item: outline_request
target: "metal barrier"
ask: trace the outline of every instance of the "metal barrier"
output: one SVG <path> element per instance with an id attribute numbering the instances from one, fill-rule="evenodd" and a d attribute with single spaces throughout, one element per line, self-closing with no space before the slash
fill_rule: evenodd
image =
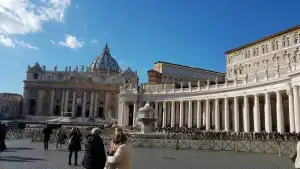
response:
<path id="1" fill-rule="evenodd" d="M 179 150 L 210 151 L 233 151 L 237 153 L 244 152 L 264 153 L 268 153 L 282 155 L 289 155 L 293 153 L 296 149 L 296 141 L 290 140 L 271 140 L 249 139 L 227 138 L 209 138 L 201 136 L 172 135 L 150 135 L 132 134 L 128 134 L 129 141 L 134 147 L 143 148 L 166 148 Z M 20 130 L 9 130 L 6 137 L 7 139 L 30 138 L 34 142 L 43 141 L 42 129 L 38 128 L 32 129 L 26 129 Z M 101 136 L 105 145 L 109 145 L 112 138 L 112 133 L 108 132 L 103 132 Z M 56 130 L 54 130 L 52 136 L 51 134 L 50 142 L 55 142 L 55 136 Z M 90 131 L 86 129 L 81 131 L 84 138 Z"/>

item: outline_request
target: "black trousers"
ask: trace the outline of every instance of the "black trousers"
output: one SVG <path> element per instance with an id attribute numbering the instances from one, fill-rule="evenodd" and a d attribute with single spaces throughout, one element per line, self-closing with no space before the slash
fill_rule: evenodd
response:
<path id="1" fill-rule="evenodd" d="M 48 149 L 48 147 L 49 139 L 44 139 L 44 149 Z"/>
<path id="2" fill-rule="evenodd" d="M 79 151 L 70 150 L 69 153 L 69 164 L 71 164 L 71 160 L 73 152 L 74 152 L 74 163 L 77 164 L 78 152 Z"/>

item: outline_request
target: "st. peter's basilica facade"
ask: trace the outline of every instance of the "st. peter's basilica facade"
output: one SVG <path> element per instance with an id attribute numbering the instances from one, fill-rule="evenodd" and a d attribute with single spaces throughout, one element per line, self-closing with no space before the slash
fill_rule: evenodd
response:
<path id="1" fill-rule="evenodd" d="M 66 66 L 64 70 L 58 69 L 56 65 L 53 69 L 49 69 L 45 66 L 42 66 L 38 63 L 32 66 L 28 66 L 26 74 L 26 80 L 24 80 L 23 109 L 22 115 L 37 116 L 65 116 L 85 118 L 104 118 L 110 116 L 113 118 L 117 118 L 118 106 L 118 97 L 120 86 L 123 86 L 127 88 L 134 89 L 138 87 L 138 80 L 137 72 L 128 68 L 122 72 L 116 60 L 111 56 L 109 46 L 106 44 L 101 55 L 96 57 L 88 67 L 82 66 L 74 66 L 76 67 Z"/>

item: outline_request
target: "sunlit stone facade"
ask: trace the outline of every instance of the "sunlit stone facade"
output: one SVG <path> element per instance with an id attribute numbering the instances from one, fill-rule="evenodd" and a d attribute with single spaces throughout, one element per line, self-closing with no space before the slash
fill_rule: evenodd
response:
<path id="1" fill-rule="evenodd" d="M 149 101 L 154 108 L 157 119 L 156 126 L 163 127 L 176 127 L 174 126 L 193 128 L 191 127 L 203 128 L 207 130 L 220 131 L 229 131 L 260 132 L 264 131 L 269 132 L 277 131 L 281 133 L 286 132 L 300 132 L 300 119 L 299 96 L 300 74 L 300 26 L 296 26 L 276 33 L 234 49 L 225 52 L 227 59 L 226 69 L 227 68 L 225 83 L 210 84 L 211 79 L 208 79 L 206 84 L 200 83 L 201 78 L 195 87 L 189 81 L 187 86 L 180 85 L 179 87 L 174 84 L 150 84 L 143 86 L 139 91 L 122 87 L 120 90 L 118 123 L 124 126 L 137 125 L 135 114 L 140 106 Z"/>
<path id="2" fill-rule="evenodd" d="M 117 61 L 111 56 L 109 47 L 106 44 L 101 55 L 96 57 L 88 67 L 82 66 L 76 66 L 73 68 L 70 66 L 66 66 L 63 70 L 59 70 L 56 65 L 53 69 L 47 69 L 46 66 L 40 66 L 39 62 L 32 66 L 28 66 L 28 69 L 26 73 L 26 79 L 24 82 L 24 91 L 23 114 L 25 115 L 38 116 L 67 116 L 85 118 L 103 118 L 108 117 L 110 111 L 113 118 L 117 118 L 118 106 L 118 98 L 120 85 L 133 90 L 137 88 L 138 80 L 137 72 L 132 71 L 129 67 L 123 71 L 119 68 Z"/>
<path id="3" fill-rule="evenodd" d="M 0 119 L 4 119 L 17 118 L 21 116 L 22 108 L 22 102 L 23 100 L 22 95 L 9 93 L 0 93 Z"/>

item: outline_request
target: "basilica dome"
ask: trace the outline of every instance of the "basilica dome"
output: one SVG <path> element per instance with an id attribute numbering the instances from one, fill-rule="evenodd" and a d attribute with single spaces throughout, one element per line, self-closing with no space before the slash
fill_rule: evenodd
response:
<path id="1" fill-rule="evenodd" d="M 95 59 L 90 66 L 91 72 L 99 70 L 104 71 L 108 71 L 108 70 L 112 72 L 119 72 L 119 66 L 116 60 L 111 56 L 109 46 L 108 48 L 107 42 L 106 44 L 101 55 L 95 58 Z"/>

